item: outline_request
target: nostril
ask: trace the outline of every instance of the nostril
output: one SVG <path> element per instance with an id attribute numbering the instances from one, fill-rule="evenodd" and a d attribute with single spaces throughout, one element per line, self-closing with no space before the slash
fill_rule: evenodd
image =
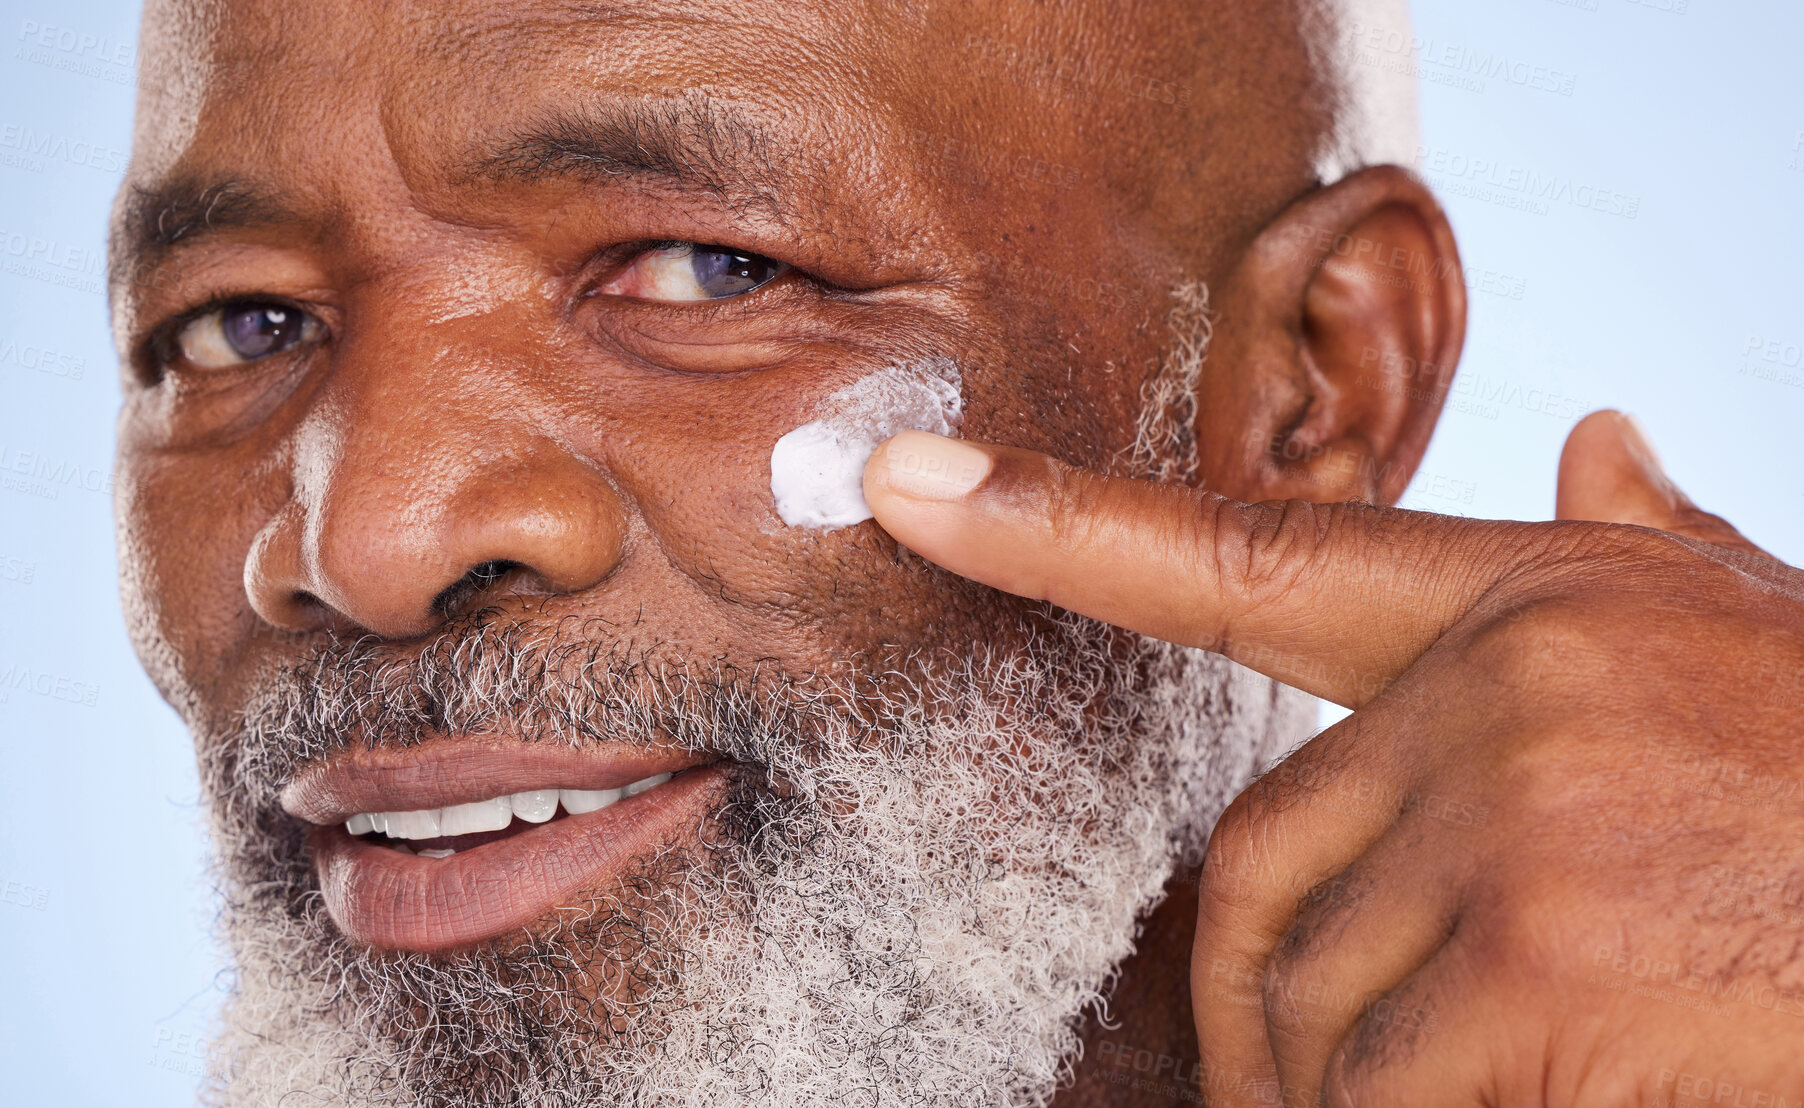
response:
<path id="1" fill-rule="evenodd" d="M 515 570 L 525 568 L 521 562 L 503 559 L 491 559 L 474 566 L 456 582 L 439 593 L 433 600 L 432 609 L 442 619 L 452 619 L 478 597 Z"/>
<path id="2" fill-rule="evenodd" d="M 333 609 L 311 591 L 297 590 L 290 594 L 287 609 L 288 620 L 285 629 L 304 633 L 323 628 L 330 628 L 341 621 Z"/>
<path id="3" fill-rule="evenodd" d="M 479 588 L 486 588 L 514 569 L 519 568 L 520 563 L 508 560 L 497 559 L 483 562 L 470 570 L 466 576 Z"/>

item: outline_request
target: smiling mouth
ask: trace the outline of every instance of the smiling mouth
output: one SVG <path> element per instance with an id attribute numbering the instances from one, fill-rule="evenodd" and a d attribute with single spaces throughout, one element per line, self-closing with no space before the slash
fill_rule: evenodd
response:
<path id="1" fill-rule="evenodd" d="M 486 844 L 511 837 L 533 826 L 601 810 L 624 798 L 654 789 L 671 779 L 671 772 L 662 772 L 610 789 L 545 789 L 531 790 L 439 808 L 389 812 L 359 813 L 345 822 L 346 833 L 366 843 L 430 859 L 442 859 Z"/>
<path id="2" fill-rule="evenodd" d="M 737 764 L 696 753 L 614 744 L 583 748 L 524 743 L 506 736 L 435 735 L 408 747 L 355 749 L 303 771 L 281 791 L 281 805 L 288 814 L 313 825 L 309 841 L 326 909 L 339 928 L 354 941 L 385 949 L 440 951 L 480 942 L 542 921 L 615 888 L 647 855 L 700 848 L 699 834 L 738 771 Z"/>

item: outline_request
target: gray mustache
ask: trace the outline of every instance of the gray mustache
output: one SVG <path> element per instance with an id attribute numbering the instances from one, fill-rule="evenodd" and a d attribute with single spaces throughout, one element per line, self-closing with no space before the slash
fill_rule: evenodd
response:
<path id="1" fill-rule="evenodd" d="M 373 638 L 327 640 L 274 672 L 243 712 L 232 757 L 232 782 L 256 806 L 273 803 L 277 793 L 304 768 L 355 748 L 406 748 L 436 734 L 504 735 L 522 742 L 582 746 L 606 743 L 701 752 L 758 766 L 803 755 L 818 735 L 875 727 L 883 697 L 825 685 L 811 675 L 793 676 L 771 658 L 744 665 L 719 656 L 698 662 L 616 637 L 608 621 L 573 617 L 550 621 L 496 620 L 490 612 L 475 612 L 420 647 L 405 650 Z"/>

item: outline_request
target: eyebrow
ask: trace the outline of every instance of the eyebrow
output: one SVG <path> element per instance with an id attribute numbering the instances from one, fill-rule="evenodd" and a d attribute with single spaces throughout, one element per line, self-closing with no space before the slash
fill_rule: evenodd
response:
<path id="1" fill-rule="evenodd" d="M 777 222 L 784 222 L 780 197 L 785 193 L 785 168 L 770 130 L 745 112 L 696 93 L 681 99 L 655 102 L 614 100 L 550 110 L 505 135 L 477 157 L 464 160 L 455 177 L 459 182 L 537 185 L 569 180 L 606 181 L 633 179 L 683 192 L 702 193 Z M 209 179 L 179 177 L 149 186 L 132 185 L 113 238 L 109 274 L 114 287 L 161 261 L 174 247 L 221 230 L 304 223 L 306 218 L 268 189 L 238 176 Z"/>
<path id="2" fill-rule="evenodd" d="M 787 174 L 784 160 L 772 153 L 779 147 L 768 128 L 740 109 L 693 92 L 676 101 L 614 101 L 551 109 L 494 145 L 485 156 L 467 166 L 467 175 L 479 179 L 533 183 L 571 179 L 605 180 L 630 177 L 657 182 L 679 191 L 704 192 L 739 206 L 752 206 L 780 221 Z"/>
<path id="3" fill-rule="evenodd" d="M 185 176 L 168 180 L 151 187 L 133 184 L 123 202 L 119 221 L 110 245 L 109 280 L 115 288 L 141 270 L 156 263 L 176 245 L 199 234 L 225 229 L 300 223 L 300 215 L 267 191 L 240 178 L 204 180 Z"/>
<path id="4" fill-rule="evenodd" d="M 553 108 L 499 143 L 472 170 L 482 178 L 535 180 L 572 175 L 659 177 L 684 188 L 701 188 L 726 197 L 746 184 L 777 184 L 778 167 L 772 158 L 774 143 L 767 128 L 738 108 L 695 94 L 670 101 L 625 101 Z"/>

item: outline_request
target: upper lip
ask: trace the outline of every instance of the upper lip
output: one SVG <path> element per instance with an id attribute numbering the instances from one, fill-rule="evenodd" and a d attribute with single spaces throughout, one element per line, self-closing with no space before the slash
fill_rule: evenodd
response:
<path id="1" fill-rule="evenodd" d="M 659 773 L 672 773 L 719 759 L 702 753 L 619 745 L 576 748 L 487 735 L 438 737 L 401 748 L 355 749 L 301 771 L 279 794 L 280 804 L 292 816 L 320 826 L 339 823 L 358 813 L 431 809 L 539 789 L 614 789 Z"/>

